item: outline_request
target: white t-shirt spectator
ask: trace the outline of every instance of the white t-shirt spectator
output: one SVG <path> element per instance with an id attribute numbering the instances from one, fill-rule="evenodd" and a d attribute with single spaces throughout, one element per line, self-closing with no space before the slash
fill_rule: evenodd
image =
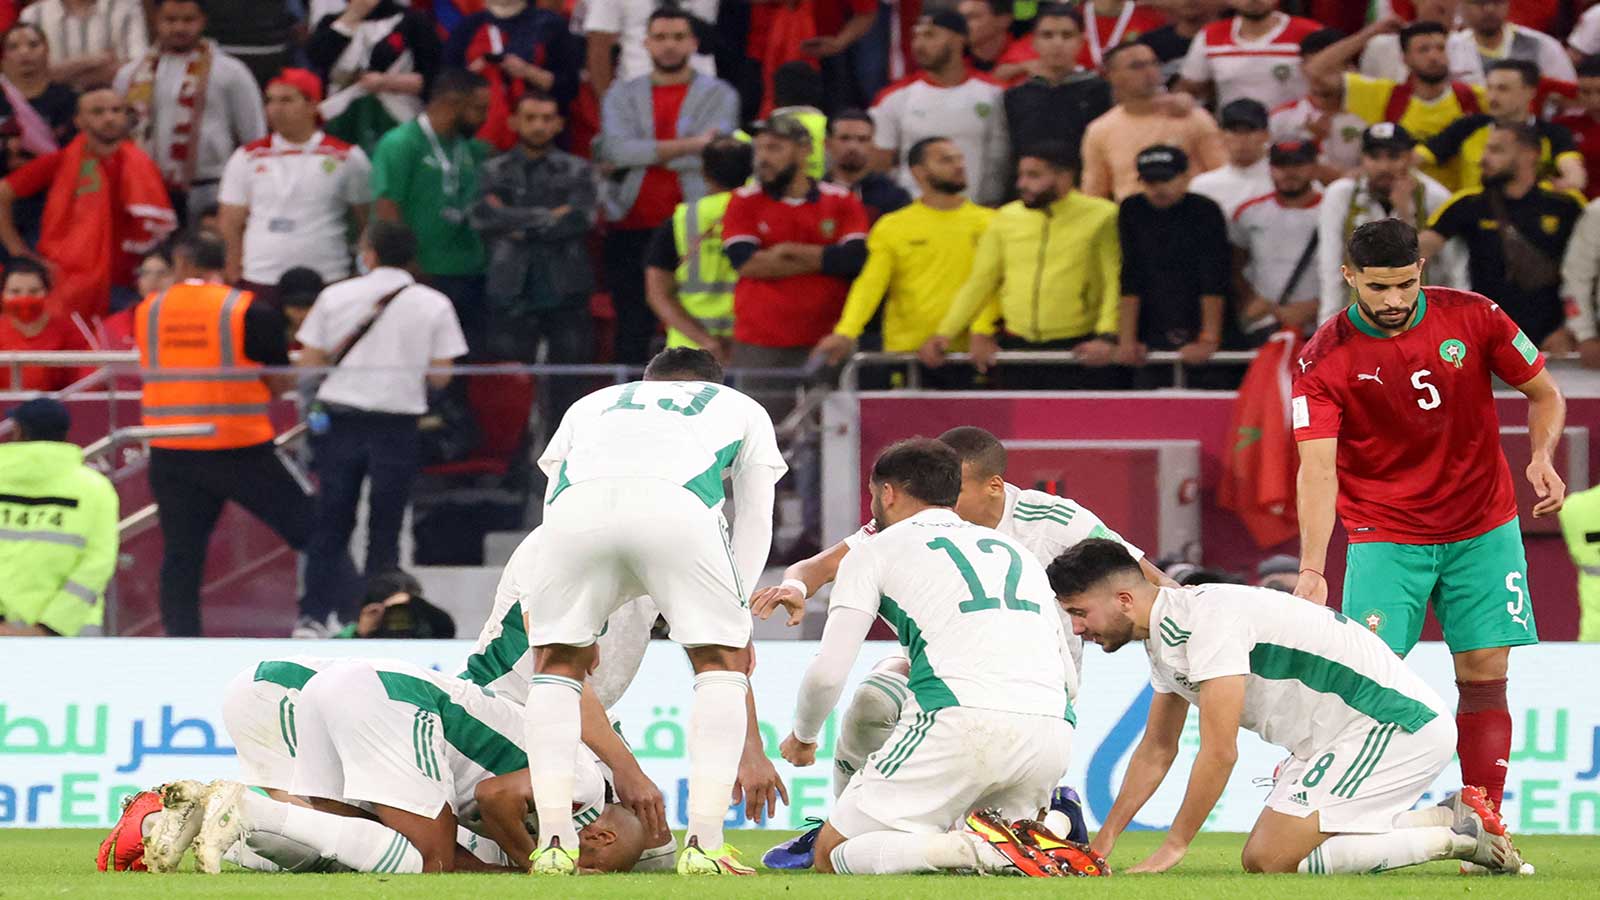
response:
<path id="1" fill-rule="evenodd" d="M 1317 140 L 1320 148 L 1319 161 L 1345 172 L 1359 166 L 1361 137 L 1367 125 L 1366 121 L 1349 112 L 1341 111 L 1332 114 L 1325 140 L 1319 139 L 1309 125 L 1323 115 L 1306 97 L 1273 110 L 1269 120 L 1269 129 L 1273 142 L 1301 140 Z"/>
<path id="2" fill-rule="evenodd" d="M 649 16 L 661 4 L 659 0 L 587 0 L 587 8 L 583 23 L 584 32 L 607 32 L 619 35 L 620 55 L 612 83 L 617 83 L 650 74 L 653 66 L 644 44 Z M 676 6 L 711 25 L 716 24 L 719 0 L 681 0 Z M 714 59 L 710 54 L 702 52 L 692 57 L 691 63 L 695 70 L 706 75 L 715 75 Z"/>
<path id="3" fill-rule="evenodd" d="M 1233 100 L 1244 98 L 1256 99 L 1270 109 L 1306 95 L 1307 87 L 1301 71 L 1300 43 L 1308 35 L 1323 27 L 1317 21 L 1275 12 L 1277 23 L 1273 30 L 1258 39 L 1246 41 L 1239 38 L 1237 17 L 1210 22 L 1193 40 L 1181 70 L 1181 77 L 1189 82 L 1213 82 L 1216 96 L 1216 108 L 1220 109 Z"/>
<path id="4" fill-rule="evenodd" d="M 1600 52 L 1600 6 L 1592 6 L 1584 12 L 1568 38 L 1568 46 L 1586 57 Z"/>
<path id="5" fill-rule="evenodd" d="M 144 6 L 139 0 L 99 0 L 86 17 L 67 15 L 64 0 L 43 0 L 25 8 L 17 18 L 20 22 L 37 26 L 44 33 L 53 61 L 57 63 L 81 57 L 109 52 L 119 60 L 128 61 L 142 56 L 150 47 Z"/>
<path id="6" fill-rule="evenodd" d="M 1244 277 L 1259 296 L 1275 303 L 1318 299 L 1321 288 L 1315 250 L 1311 253 L 1287 297 L 1285 291 L 1298 263 L 1318 229 L 1320 194 L 1314 192 L 1312 205 L 1300 209 L 1283 206 L 1274 192 L 1248 200 L 1238 208 L 1229 221 L 1229 239 L 1231 244 L 1250 254 Z"/>
<path id="7" fill-rule="evenodd" d="M 1447 39 L 1446 50 L 1452 78 L 1476 85 L 1485 85 L 1487 64 L 1502 59 L 1521 59 L 1535 62 L 1544 78 L 1571 83 L 1576 83 L 1575 67 L 1559 41 L 1547 34 L 1508 22 L 1497 51 L 1493 55 L 1484 53 L 1471 29 L 1462 29 L 1455 32 Z"/>
<path id="8" fill-rule="evenodd" d="M 332 354 L 368 318 L 377 302 L 390 292 L 403 287 L 320 387 L 316 399 L 366 411 L 421 416 L 427 409 L 425 378 L 420 371 L 413 376 L 396 373 L 396 367 L 426 368 L 432 360 L 455 359 L 469 350 L 450 300 L 438 291 L 415 282 L 409 272 L 393 267 L 380 267 L 365 275 L 328 286 L 318 297 L 296 335 L 303 345 Z"/>
<path id="9" fill-rule="evenodd" d="M 329 282 L 349 277 L 351 265 L 346 219 L 350 207 L 371 203 L 370 162 L 361 149 L 317 131 L 305 144 L 294 145 L 276 133 L 235 150 L 224 169 L 217 202 L 249 208 L 243 247 L 243 278 L 259 284 L 275 284 L 284 271 L 295 266 L 310 266 Z"/>
<path id="10" fill-rule="evenodd" d="M 1264 157 L 1255 164 L 1248 167 L 1240 167 L 1229 164 L 1196 176 L 1191 180 L 1190 191 L 1206 197 L 1216 202 L 1230 222 L 1239 207 L 1247 201 L 1273 191 L 1268 160 Z"/>
<path id="11" fill-rule="evenodd" d="M 1009 159 L 1009 138 L 1004 114 L 1002 86 L 982 75 L 972 74 L 960 84 L 950 87 L 940 86 L 921 73 L 885 88 L 869 111 L 875 125 L 875 146 L 897 153 L 896 179 L 914 196 L 920 190 L 905 163 L 905 154 L 917 141 L 934 136 L 949 138 L 963 153 L 971 198 L 981 205 L 996 205 L 1004 200 Z"/>

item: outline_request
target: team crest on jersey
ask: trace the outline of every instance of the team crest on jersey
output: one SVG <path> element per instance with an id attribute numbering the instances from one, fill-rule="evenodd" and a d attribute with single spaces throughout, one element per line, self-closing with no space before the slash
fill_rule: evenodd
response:
<path id="1" fill-rule="evenodd" d="M 336 162 L 332 157 L 323 159 L 321 166 L 322 170 L 327 174 L 333 174 L 338 166 Z"/>
<path id="2" fill-rule="evenodd" d="M 1450 363 L 1457 368 L 1461 368 L 1467 353 L 1467 349 L 1464 343 L 1454 338 L 1443 341 L 1438 349 L 1440 357 L 1445 361 Z"/>
<path id="3" fill-rule="evenodd" d="M 993 110 L 992 104 L 984 102 L 976 104 L 974 107 L 975 114 L 980 118 L 987 118 Z"/>
<path id="4" fill-rule="evenodd" d="M 1294 68 L 1286 64 L 1281 64 L 1273 67 L 1272 74 L 1275 79 L 1281 82 L 1286 82 L 1293 76 Z"/>
<path id="5" fill-rule="evenodd" d="M 824 237 L 829 239 L 833 238 L 836 228 L 836 221 L 830 218 L 822 220 L 819 225 L 819 229 Z"/>
<path id="6" fill-rule="evenodd" d="M 1547 234 L 1552 235 L 1556 234 L 1560 226 L 1560 218 L 1555 215 L 1543 215 L 1540 219 L 1541 228 Z"/>
<path id="7" fill-rule="evenodd" d="M 1341 137 L 1344 142 L 1353 142 L 1359 138 L 1363 130 L 1353 126 L 1346 126 L 1341 129 Z"/>
<path id="8" fill-rule="evenodd" d="M 1386 618 L 1381 611 L 1375 609 L 1368 611 L 1362 615 L 1361 621 L 1372 633 L 1377 634 L 1386 622 Z"/>

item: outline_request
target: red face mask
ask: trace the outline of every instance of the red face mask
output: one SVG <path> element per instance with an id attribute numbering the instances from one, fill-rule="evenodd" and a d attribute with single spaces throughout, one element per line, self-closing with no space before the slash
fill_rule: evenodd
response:
<path id="1" fill-rule="evenodd" d="M 33 324 L 43 317 L 45 310 L 45 297 L 13 297 L 4 299 L 3 304 L 4 313 L 27 325 Z"/>

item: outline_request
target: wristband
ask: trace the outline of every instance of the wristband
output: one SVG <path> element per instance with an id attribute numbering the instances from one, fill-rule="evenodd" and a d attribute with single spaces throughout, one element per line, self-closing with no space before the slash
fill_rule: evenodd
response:
<path id="1" fill-rule="evenodd" d="M 1314 569 L 1308 568 L 1303 568 L 1299 570 L 1300 574 L 1303 574 L 1307 572 L 1310 572 L 1319 576 L 1319 578 L 1325 578 L 1324 574 L 1320 571 Z"/>
<path id="2" fill-rule="evenodd" d="M 793 588 L 800 594 L 803 600 L 809 599 L 809 591 L 807 585 L 800 579 L 789 578 L 784 580 L 781 586 Z"/>

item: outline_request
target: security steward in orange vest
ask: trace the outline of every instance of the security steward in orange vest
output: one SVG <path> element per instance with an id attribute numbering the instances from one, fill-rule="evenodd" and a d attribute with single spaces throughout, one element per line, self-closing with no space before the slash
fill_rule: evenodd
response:
<path id="1" fill-rule="evenodd" d="M 225 244 L 208 235 L 182 239 L 173 250 L 179 284 L 144 299 L 135 311 L 135 334 L 143 371 L 142 408 L 144 425 L 212 424 L 214 435 L 153 440 L 148 472 L 165 544 L 160 576 L 160 613 L 168 636 L 201 636 L 200 589 L 209 540 L 225 502 L 232 500 L 269 526 L 293 549 L 302 550 L 310 534 L 315 507 L 274 450 L 275 430 L 268 416 L 269 401 L 294 385 L 294 375 L 261 374 L 260 367 L 289 365 L 286 324 L 282 314 L 247 292 L 220 283 L 225 263 Z M 170 370 L 227 369 L 207 375 Z M 331 610 L 302 611 L 323 620 Z"/>

